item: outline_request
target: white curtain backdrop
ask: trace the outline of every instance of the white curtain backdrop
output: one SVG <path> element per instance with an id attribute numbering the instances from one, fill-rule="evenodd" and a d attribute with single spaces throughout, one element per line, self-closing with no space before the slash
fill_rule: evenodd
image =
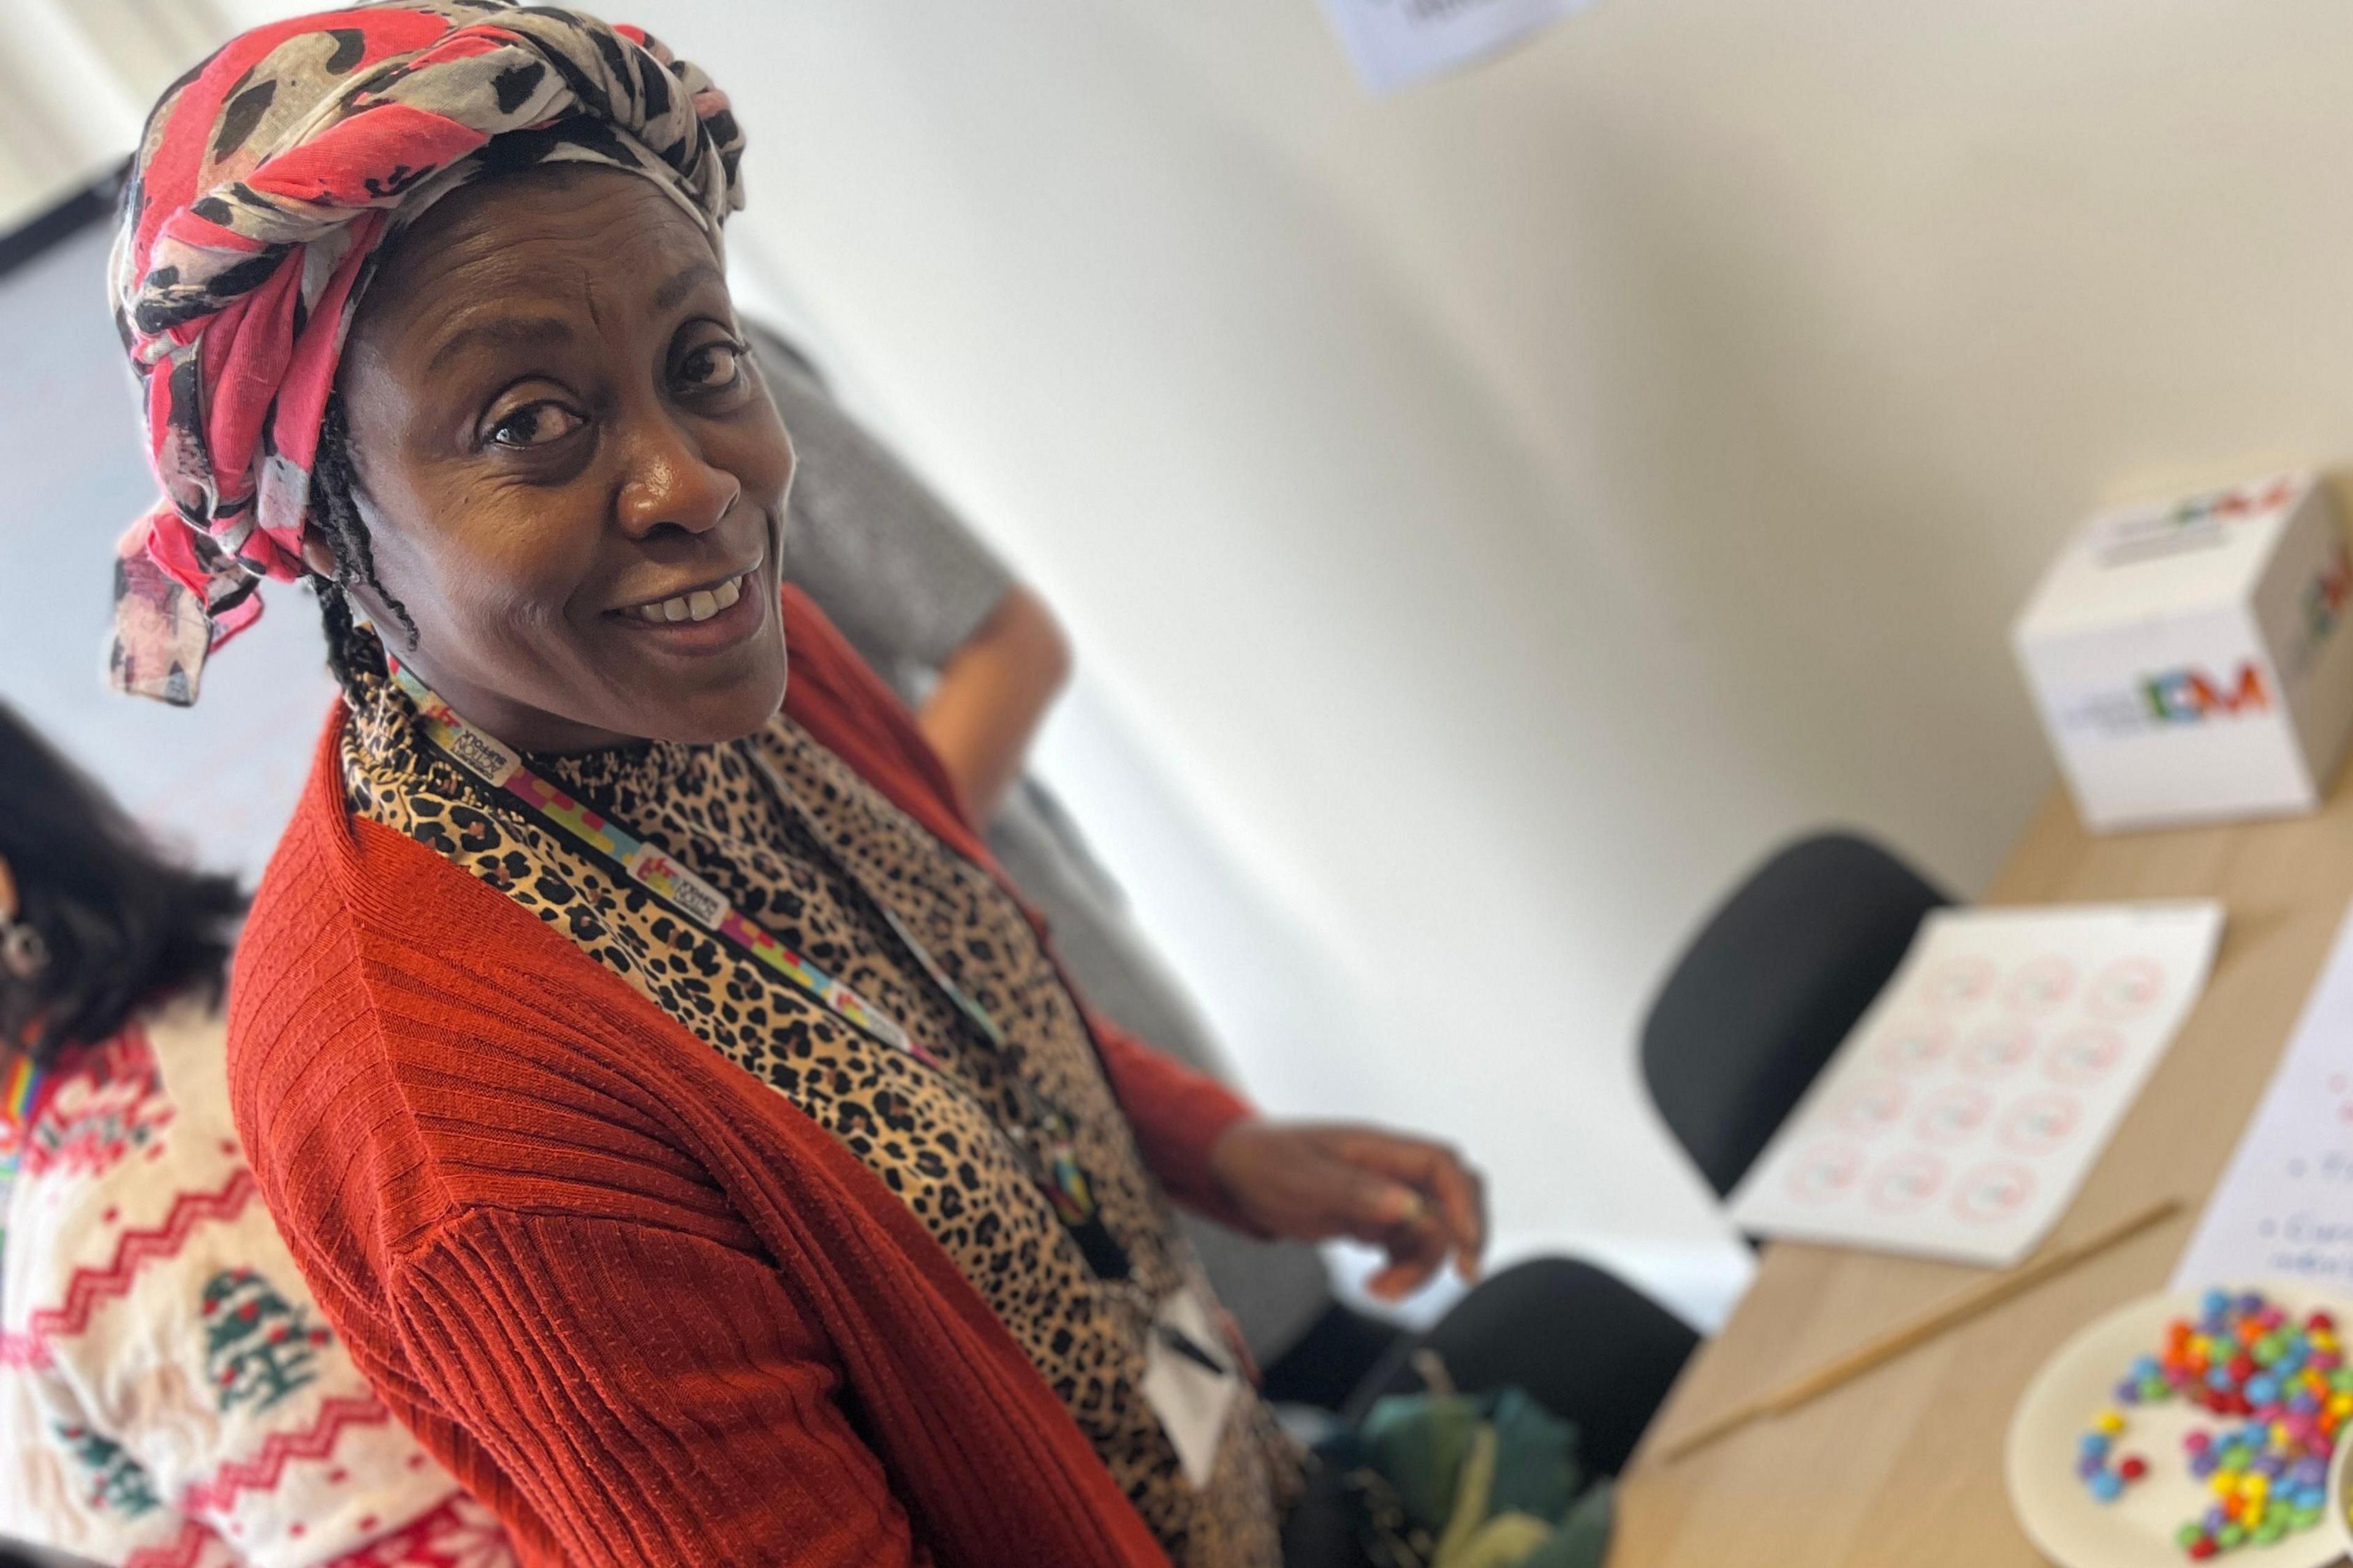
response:
<path id="1" fill-rule="evenodd" d="M 7 231 L 75 190 L 125 155 L 134 142 L 146 107 L 172 79 L 228 35 L 231 25 L 212 0 L 0 0 L 0 232 Z"/>

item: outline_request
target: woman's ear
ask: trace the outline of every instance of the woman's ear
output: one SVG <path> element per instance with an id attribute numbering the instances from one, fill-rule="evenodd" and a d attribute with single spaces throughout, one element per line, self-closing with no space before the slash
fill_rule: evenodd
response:
<path id="1" fill-rule="evenodd" d="M 332 550 L 324 542 L 314 535 L 305 537 L 301 545 L 301 556 L 306 565 L 318 575 L 332 581 L 336 579 L 339 568 L 336 559 Z"/>

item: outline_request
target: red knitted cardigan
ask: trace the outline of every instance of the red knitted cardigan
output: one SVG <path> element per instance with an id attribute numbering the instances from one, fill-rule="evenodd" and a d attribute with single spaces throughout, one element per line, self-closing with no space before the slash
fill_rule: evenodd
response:
<path id="1" fill-rule="evenodd" d="M 435 1455 L 501 1515 L 531 1563 L 764 1564 L 1163 1565 L 1166 1558 L 1050 1388 L 953 1261 L 874 1173 L 774 1089 L 733 1064 L 512 900 L 405 837 L 345 812 L 339 763 L 342 707 L 331 716 L 305 794 L 259 889 L 234 973 L 229 1061 L 235 1113 L 262 1191 L 306 1278 L 369 1379 Z M 786 711 L 948 846 L 987 866 L 944 773 L 900 705 L 812 606 L 788 589 L 784 610 L 793 664 Z M 1101 1057 L 1149 1164 L 1176 1198 L 1218 1212 L 1208 1148 L 1248 1108 L 1223 1089 L 1094 1021 Z"/>

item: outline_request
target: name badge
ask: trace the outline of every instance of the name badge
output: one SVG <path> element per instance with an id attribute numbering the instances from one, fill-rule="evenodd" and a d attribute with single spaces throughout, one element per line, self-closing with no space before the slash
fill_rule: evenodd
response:
<path id="1" fill-rule="evenodd" d="M 1215 1470 L 1226 1426 L 1243 1384 L 1232 1353 L 1199 1299 L 1189 1289 L 1181 1289 L 1162 1300 L 1151 1324 L 1142 1390 L 1176 1452 L 1186 1481 L 1197 1490 L 1206 1488 Z"/>

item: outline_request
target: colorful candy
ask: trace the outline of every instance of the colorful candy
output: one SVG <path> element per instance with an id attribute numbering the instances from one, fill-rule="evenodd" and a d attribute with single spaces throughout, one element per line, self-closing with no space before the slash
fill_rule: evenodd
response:
<path id="1" fill-rule="evenodd" d="M 2182 1438 L 2187 1468 L 2206 1484 L 2211 1501 L 2200 1517 L 2181 1523 L 2173 1538 L 2187 1556 L 2200 1562 L 2246 1545 L 2266 1545 L 2318 1523 L 2325 1510 L 2328 1462 L 2341 1430 L 2353 1416 L 2353 1373 L 2331 1315 L 2316 1310 L 2298 1321 L 2258 1293 L 2207 1292 L 2195 1318 L 2168 1323 L 2159 1353 L 2137 1357 L 2115 1388 L 2119 1405 L 2152 1405 L 2179 1398 L 2220 1419 L 2214 1430 L 2193 1429 Z M 2117 1451 L 2128 1423 L 2119 1409 L 2102 1410 L 2079 1440 L 2076 1470 L 2095 1500 L 2110 1503 L 2149 1473 L 2144 1458 Z"/>
<path id="2" fill-rule="evenodd" d="M 2113 1453 L 2115 1439 L 2126 1430 L 2126 1422 L 2113 1408 L 2096 1416 L 2092 1428 L 2079 1438 L 2076 1471 L 2094 1499 L 2105 1503 L 2117 1500 L 2128 1484 L 2139 1480 L 2147 1474 L 2147 1462 L 2137 1455 L 2126 1455 L 2118 1459 Z"/>

